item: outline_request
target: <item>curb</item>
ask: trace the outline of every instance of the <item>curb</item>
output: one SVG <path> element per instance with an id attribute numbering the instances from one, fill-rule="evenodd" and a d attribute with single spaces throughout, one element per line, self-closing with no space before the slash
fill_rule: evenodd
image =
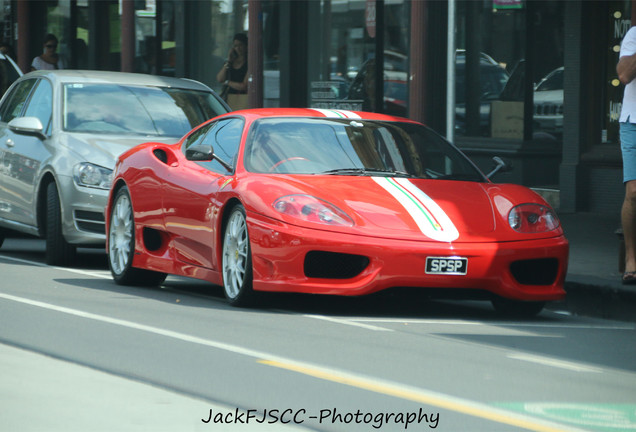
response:
<path id="1" fill-rule="evenodd" d="M 552 303 L 549 309 L 564 309 L 578 315 L 621 321 L 636 322 L 636 285 L 624 286 L 617 282 L 613 284 L 605 280 L 593 277 L 584 277 L 585 281 L 575 279 L 566 281 L 565 288 L 568 296 L 562 301 Z"/>

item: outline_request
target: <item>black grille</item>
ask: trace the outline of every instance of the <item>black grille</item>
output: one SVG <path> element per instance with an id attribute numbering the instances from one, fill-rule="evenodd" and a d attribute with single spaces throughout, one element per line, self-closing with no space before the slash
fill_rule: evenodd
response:
<path id="1" fill-rule="evenodd" d="M 313 278 L 346 279 L 355 277 L 361 273 L 369 264 L 369 259 L 364 256 L 322 251 L 311 251 L 305 256 L 304 266 L 305 276 Z"/>
<path id="2" fill-rule="evenodd" d="M 105 234 L 105 221 L 103 213 L 80 210 L 75 210 L 74 214 L 75 218 L 75 222 L 78 229 L 89 232 L 100 234 Z"/>
<path id="3" fill-rule="evenodd" d="M 556 279 L 558 271 L 558 260 L 555 258 L 545 258 L 541 259 L 525 260 L 513 262 L 510 267 L 511 272 L 513 276 L 520 284 L 527 285 L 550 285 L 554 283 Z"/>

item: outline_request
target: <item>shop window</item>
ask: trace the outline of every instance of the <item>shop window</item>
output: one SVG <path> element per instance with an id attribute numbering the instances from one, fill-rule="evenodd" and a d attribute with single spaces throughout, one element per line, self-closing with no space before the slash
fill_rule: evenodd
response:
<path id="1" fill-rule="evenodd" d="M 308 46 L 313 47 L 309 51 L 308 62 L 309 80 L 308 97 L 309 105 L 315 108 L 365 110 L 407 116 L 408 108 L 408 59 L 410 18 L 408 1 L 379 2 L 382 11 L 376 10 L 376 2 L 370 1 L 363 2 L 350 0 L 337 2 L 326 1 L 310 2 L 309 16 L 321 18 L 310 20 L 308 33 L 309 37 Z M 382 98 L 376 98 L 376 77 L 382 77 Z M 378 50 L 382 53 L 383 73 L 377 74 Z M 377 20 L 380 13 L 382 21 L 380 27 Z"/>
<path id="2" fill-rule="evenodd" d="M 527 139 L 542 139 L 561 141 L 563 132 L 563 64 L 563 28 L 564 2 L 527 2 L 520 0 L 494 0 L 485 2 L 463 1 L 457 2 L 457 27 L 455 125 L 455 136 L 488 137 L 522 140 Z M 533 108 L 529 114 L 524 111 L 529 106 Z"/>
<path id="3" fill-rule="evenodd" d="M 187 28 L 186 46 L 177 49 L 187 49 L 188 55 L 187 65 L 188 77 L 201 81 L 220 94 L 224 85 L 216 80 L 217 74 L 228 57 L 228 53 L 232 45 L 233 38 L 236 33 L 248 33 L 248 0 L 207 0 L 188 2 Z M 164 37 L 163 49 L 164 55 L 164 68 L 170 64 L 170 52 L 171 48 L 165 41 L 174 40 L 173 31 L 164 25 Z"/>
<path id="4" fill-rule="evenodd" d="M 56 36 L 58 40 L 57 52 L 66 68 L 70 67 L 71 52 L 73 41 L 70 24 L 71 4 L 71 0 L 60 0 L 58 1 L 50 1 L 45 3 L 45 26 L 46 30 L 45 34 L 52 34 Z M 37 40 L 38 56 L 41 52 L 40 51 L 44 34 L 42 34 Z"/>

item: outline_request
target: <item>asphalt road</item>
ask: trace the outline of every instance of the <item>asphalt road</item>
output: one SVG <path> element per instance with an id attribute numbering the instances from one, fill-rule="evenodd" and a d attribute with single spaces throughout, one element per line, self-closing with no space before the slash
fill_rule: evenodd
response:
<path id="1" fill-rule="evenodd" d="M 499 319 L 488 303 L 427 301 L 412 294 L 353 299 L 292 295 L 269 295 L 258 309 L 229 308 L 219 288 L 196 280 L 169 277 L 161 289 L 118 287 L 111 280 L 103 252 L 83 250 L 75 268 L 57 268 L 44 265 L 43 241 L 23 238 L 9 239 L 0 250 L 0 431 L 237 431 L 250 430 L 395 431 L 624 431 L 636 430 L 636 324 L 570 316 L 566 311 L 546 310 L 536 319 L 519 321 Z"/>

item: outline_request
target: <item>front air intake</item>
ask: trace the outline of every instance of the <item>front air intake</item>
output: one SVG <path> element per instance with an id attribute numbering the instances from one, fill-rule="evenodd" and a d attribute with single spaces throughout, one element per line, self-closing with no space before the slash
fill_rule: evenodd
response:
<path id="1" fill-rule="evenodd" d="M 520 284 L 527 285 L 552 285 L 556 280 L 559 266 L 557 258 L 544 258 L 542 259 L 522 260 L 513 262 L 510 266 L 510 269 L 513 276 Z"/>
<path id="2" fill-rule="evenodd" d="M 305 276 L 312 278 L 343 279 L 347 279 L 352 278 L 360 274 L 369 265 L 369 259 L 364 256 L 349 254 L 321 251 L 311 251 L 305 256 L 304 267 Z"/>

